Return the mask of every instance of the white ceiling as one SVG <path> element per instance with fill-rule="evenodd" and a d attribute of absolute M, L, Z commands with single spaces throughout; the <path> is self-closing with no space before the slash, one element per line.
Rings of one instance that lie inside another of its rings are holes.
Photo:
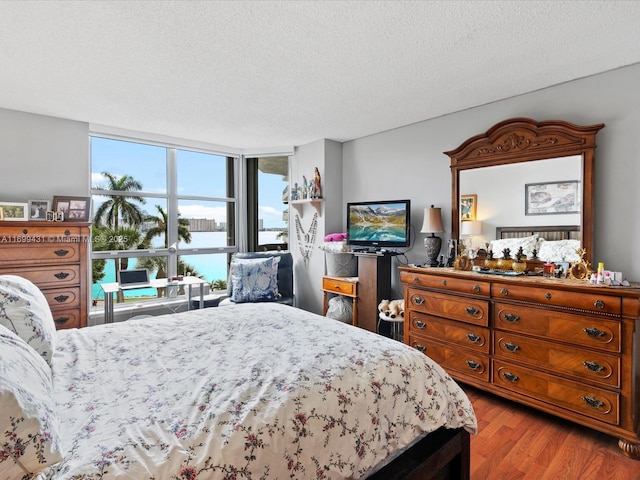
<path fill-rule="evenodd" d="M 49 1 L 0 1 L 0 107 L 239 148 L 271 147 L 304 144 L 323 138 L 346 141 L 620 67 L 640 62 L 640 1 L 146 1 Z"/>

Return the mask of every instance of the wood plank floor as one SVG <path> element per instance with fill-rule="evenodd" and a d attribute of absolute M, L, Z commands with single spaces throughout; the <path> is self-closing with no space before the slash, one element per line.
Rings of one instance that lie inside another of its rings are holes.
<path fill-rule="evenodd" d="M 466 385 L 461 385 L 473 403 L 478 420 L 479 433 L 471 438 L 471 480 L 640 480 L 640 461 L 627 458 L 617 446 L 617 439 L 485 392 Z"/>

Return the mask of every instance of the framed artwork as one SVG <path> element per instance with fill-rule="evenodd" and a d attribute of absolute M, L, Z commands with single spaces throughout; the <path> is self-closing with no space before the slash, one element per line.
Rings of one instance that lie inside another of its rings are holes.
<path fill-rule="evenodd" d="M 580 201 L 581 197 L 580 186 L 580 181 L 576 180 L 563 181 L 525 184 L 525 215 L 548 215 L 580 213 Z"/>
<path fill-rule="evenodd" d="M 28 220 L 28 203 L 2 202 L 0 202 L 0 210 L 2 210 L 2 219 L 5 221 L 24 221 Z"/>
<path fill-rule="evenodd" d="M 62 211 L 62 218 L 66 221 L 72 221 L 79 222 L 88 221 L 90 215 L 91 197 L 58 196 L 54 196 L 53 201 L 53 209 L 56 213 L 56 222 L 61 217 L 57 214 Z"/>
<path fill-rule="evenodd" d="M 569 262 L 555 262 L 555 275 L 559 278 L 567 278 L 568 274 L 569 274 L 570 264 Z"/>
<path fill-rule="evenodd" d="M 42 221 L 46 220 L 46 212 L 51 210 L 51 202 L 48 200 L 29 200 L 29 221 Z"/>
<path fill-rule="evenodd" d="M 477 199 L 477 195 L 473 195 L 461 195 L 460 200 L 460 215 L 462 221 L 476 221 Z"/>

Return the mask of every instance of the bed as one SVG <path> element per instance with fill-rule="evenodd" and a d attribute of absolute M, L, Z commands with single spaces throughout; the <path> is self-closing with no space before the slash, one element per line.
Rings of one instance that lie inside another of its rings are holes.
<path fill-rule="evenodd" d="M 476 417 L 466 395 L 441 367 L 421 353 L 399 342 L 296 308 L 273 303 L 246 303 L 84 328 L 56 331 L 48 321 L 44 296 L 31 284 L 18 277 L 0 276 L 0 419 L 1 423 L 0 477 L 46 480 L 131 478 L 139 480 L 160 479 L 407 478 L 469 478 L 469 435 L 477 431 Z"/>

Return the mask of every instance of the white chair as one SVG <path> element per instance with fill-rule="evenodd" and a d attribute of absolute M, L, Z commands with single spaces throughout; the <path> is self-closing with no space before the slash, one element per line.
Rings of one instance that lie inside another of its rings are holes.
<path fill-rule="evenodd" d="M 379 312 L 379 317 L 377 327 L 377 333 L 380 333 L 380 326 L 382 321 L 389 322 L 391 323 L 391 338 L 392 338 L 398 341 L 403 341 L 404 317 L 400 316 L 393 318 L 389 316 L 382 312 Z"/>

